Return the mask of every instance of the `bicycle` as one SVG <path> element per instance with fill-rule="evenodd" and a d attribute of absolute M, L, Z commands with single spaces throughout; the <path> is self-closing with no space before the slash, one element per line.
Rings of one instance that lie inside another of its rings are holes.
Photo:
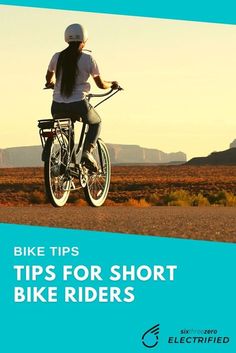
<path fill-rule="evenodd" d="M 81 160 L 81 153 L 87 129 L 87 124 L 83 123 L 77 147 L 75 141 L 74 124 L 72 116 L 63 114 L 55 116 L 53 119 L 44 119 L 38 120 L 39 133 L 43 149 L 42 156 L 42 160 L 44 163 L 44 179 L 46 195 L 51 204 L 55 207 L 61 207 L 65 205 L 69 197 L 71 191 L 83 188 L 84 192 L 85 198 L 89 205 L 96 207 L 102 206 L 106 199 L 108 194 L 110 184 L 111 172 L 111 164 L 108 150 L 104 142 L 99 138 L 97 141 L 97 145 L 94 150 L 93 155 L 97 162 L 98 166 L 98 172 L 91 172 Z M 123 89 L 120 87 L 103 94 L 89 94 L 86 99 L 90 100 L 90 98 L 108 96 L 93 107 L 95 108 L 121 90 Z M 74 180 L 79 180 L 79 187 L 75 186 Z"/>

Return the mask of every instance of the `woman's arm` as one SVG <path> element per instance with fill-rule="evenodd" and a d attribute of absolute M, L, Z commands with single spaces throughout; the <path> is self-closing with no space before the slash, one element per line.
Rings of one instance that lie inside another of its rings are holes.
<path fill-rule="evenodd" d="M 52 79 L 54 75 L 54 72 L 52 72 L 48 70 L 46 74 L 46 80 L 45 87 L 48 87 L 54 85 L 54 81 L 53 83 Z"/>
<path fill-rule="evenodd" d="M 108 81 L 102 80 L 101 76 L 96 76 L 95 75 L 94 80 L 98 88 L 102 89 L 106 89 L 110 88 L 117 89 L 119 86 L 118 82 L 114 81 Z"/>

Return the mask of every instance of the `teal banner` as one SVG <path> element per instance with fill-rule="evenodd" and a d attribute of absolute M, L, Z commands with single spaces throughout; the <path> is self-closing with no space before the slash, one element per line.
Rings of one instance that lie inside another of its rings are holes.
<path fill-rule="evenodd" d="M 194 21 L 211 22 L 232 24 L 236 24 L 236 5 L 235 1 L 229 0 L 222 1 L 204 0 L 193 1 L 181 0 L 157 1 L 151 0 L 143 1 L 139 0 L 119 1 L 118 0 L 104 1 L 93 0 L 87 1 L 76 1 L 72 0 L 62 1 L 55 1 L 51 0 L 47 1 L 33 0 L 34 1 L 20 0 L 10 0 L 8 1 L 2 1 L 2 4 L 20 6 L 24 6 L 48 8 L 80 11 L 106 13 L 123 15 L 151 17 Z"/>
<path fill-rule="evenodd" d="M 235 332 L 235 282 L 236 246 L 232 244 L 185 240 L 119 234 L 0 224 L 0 292 L 1 332 L 0 351 L 5 352 L 58 352 L 114 353 L 127 352 L 200 353 L 205 352 L 233 353 L 236 349 Z"/>

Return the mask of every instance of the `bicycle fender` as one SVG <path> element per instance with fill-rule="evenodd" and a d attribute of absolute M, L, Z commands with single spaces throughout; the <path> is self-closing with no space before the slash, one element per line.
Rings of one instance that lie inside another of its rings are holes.
<path fill-rule="evenodd" d="M 48 149 L 49 149 L 51 145 L 51 140 L 53 139 L 49 138 L 48 138 L 46 142 L 43 150 L 41 155 L 41 159 L 44 163 L 45 162 L 48 154 Z"/>

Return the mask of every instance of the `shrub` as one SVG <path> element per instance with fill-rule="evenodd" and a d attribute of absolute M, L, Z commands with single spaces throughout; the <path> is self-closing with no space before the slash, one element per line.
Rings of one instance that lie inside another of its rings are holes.
<path fill-rule="evenodd" d="M 81 207 L 88 206 L 88 203 L 83 199 L 78 199 L 78 197 L 74 203 L 75 205 Z"/>
<path fill-rule="evenodd" d="M 215 205 L 219 205 L 226 206 L 227 200 L 227 193 L 224 191 L 219 191 L 218 193 L 214 193 L 208 194 L 207 198 L 208 198 L 209 203 Z"/>
<path fill-rule="evenodd" d="M 151 205 L 156 206 L 160 206 L 165 204 L 165 202 L 161 196 L 159 194 L 155 193 L 154 193 L 150 195 L 147 200 Z"/>
<path fill-rule="evenodd" d="M 210 204 L 207 198 L 200 193 L 198 194 L 194 196 L 193 195 L 192 206 L 210 206 Z"/>
<path fill-rule="evenodd" d="M 42 204 L 46 202 L 45 194 L 43 192 L 39 191 L 34 191 L 29 194 L 29 202 L 33 204 Z"/>
<path fill-rule="evenodd" d="M 177 190 L 172 192 L 169 194 L 169 198 L 168 205 L 173 206 L 191 206 L 192 204 L 193 198 L 188 191 L 181 189 L 182 190 Z"/>
<path fill-rule="evenodd" d="M 225 194 L 226 198 L 226 202 L 225 206 L 229 206 L 231 207 L 236 206 L 236 195 L 234 195 L 234 194 L 230 192 L 226 192 Z"/>
<path fill-rule="evenodd" d="M 123 205 L 127 206 L 140 207 L 150 207 L 151 205 L 144 199 L 143 198 L 139 200 L 131 198 L 132 199 L 130 199 Z"/>
<path fill-rule="evenodd" d="M 106 199 L 105 204 L 104 202 L 104 206 L 118 206 L 122 204 L 120 203 L 118 203 L 110 199 Z"/>
<path fill-rule="evenodd" d="M 79 192 L 75 191 L 74 191 L 70 193 L 67 203 L 73 203 L 71 204 L 77 203 L 80 199 L 81 195 L 80 197 Z"/>

